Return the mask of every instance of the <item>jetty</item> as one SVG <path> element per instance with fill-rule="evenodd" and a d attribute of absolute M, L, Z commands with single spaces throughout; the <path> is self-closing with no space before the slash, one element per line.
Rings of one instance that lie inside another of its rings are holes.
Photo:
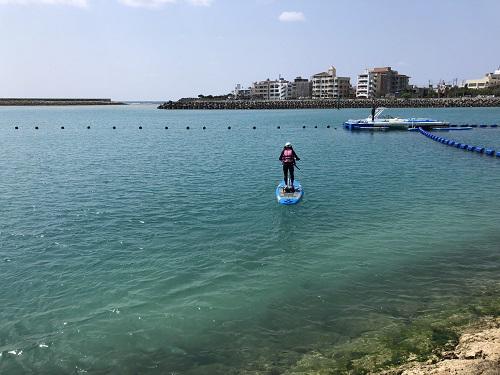
<path fill-rule="evenodd" d="M 434 108 L 457 107 L 500 107 L 500 97 L 461 97 L 459 98 L 388 98 L 366 99 L 317 99 L 295 100 L 237 100 L 233 99 L 219 100 L 209 100 L 201 98 L 186 98 L 176 101 L 168 101 L 158 106 L 158 109 L 175 110 L 181 109 L 220 110 L 228 109 L 239 110 L 268 109 L 315 109 L 370 108 L 374 106 L 378 107 L 401 108 L 436 107 Z"/>
<path fill-rule="evenodd" d="M 0 106 L 61 106 L 84 105 L 124 105 L 127 104 L 123 102 L 113 101 L 107 98 L 0 98 Z"/>

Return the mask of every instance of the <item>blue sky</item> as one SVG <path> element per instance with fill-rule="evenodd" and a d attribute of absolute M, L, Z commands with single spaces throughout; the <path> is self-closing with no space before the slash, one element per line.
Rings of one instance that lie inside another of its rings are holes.
<path fill-rule="evenodd" d="M 478 78 L 500 66 L 500 0 L 205 0 L 0 0 L 0 97 L 108 97 L 119 100 L 166 100 L 201 94 L 222 94 L 231 91 L 237 82 L 247 86 L 253 81 L 281 76 L 288 79 L 298 76 L 309 77 L 334 65 L 338 75 L 351 77 L 351 83 L 356 84 L 357 74 L 367 67 L 389 66 L 412 77 L 410 83 L 421 85 L 442 80 Z"/>

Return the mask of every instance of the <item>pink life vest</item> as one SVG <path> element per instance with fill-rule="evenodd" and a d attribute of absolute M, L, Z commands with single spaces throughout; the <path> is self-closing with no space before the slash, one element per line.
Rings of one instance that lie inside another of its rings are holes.
<path fill-rule="evenodd" d="M 283 163 L 292 163 L 294 162 L 293 149 L 289 148 L 285 148 L 283 152 L 283 156 L 282 159 Z"/>

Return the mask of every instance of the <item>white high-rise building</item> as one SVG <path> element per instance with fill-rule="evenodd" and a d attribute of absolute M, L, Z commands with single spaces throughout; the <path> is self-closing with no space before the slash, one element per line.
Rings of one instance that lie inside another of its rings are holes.
<path fill-rule="evenodd" d="M 374 74 L 370 71 L 367 68 L 362 74 L 358 75 L 358 78 L 356 92 L 356 98 L 373 98 L 375 93 L 374 80 Z"/>
<path fill-rule="evenodd" d="M 264 81 L 254 82 L 252 88 L 251 87 L 252 97 L 257 99 L 268 100 L 284 100 L 288 98 L 289 92 L 289 82 L 282 78 L 276 80 L 272 80 L 268 79 Z"/>
<path fill-rule="evenodd" d="M 313 75 L 311 79 L 312 83 L 312 95 L 313 99 L 319 99 L 334 98 L 334 80 L 336 76 L 336 71 L 335 67 L 331 66 L 328 71 L 319 73 Z"/>

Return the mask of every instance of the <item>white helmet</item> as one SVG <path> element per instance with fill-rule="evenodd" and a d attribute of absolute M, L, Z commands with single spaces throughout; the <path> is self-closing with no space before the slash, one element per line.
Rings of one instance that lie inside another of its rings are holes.
<path fill-rule="evenodd" d="M 284 147 L 292 147 L 292 144 L 290 142 L 286 142 Z"/>

